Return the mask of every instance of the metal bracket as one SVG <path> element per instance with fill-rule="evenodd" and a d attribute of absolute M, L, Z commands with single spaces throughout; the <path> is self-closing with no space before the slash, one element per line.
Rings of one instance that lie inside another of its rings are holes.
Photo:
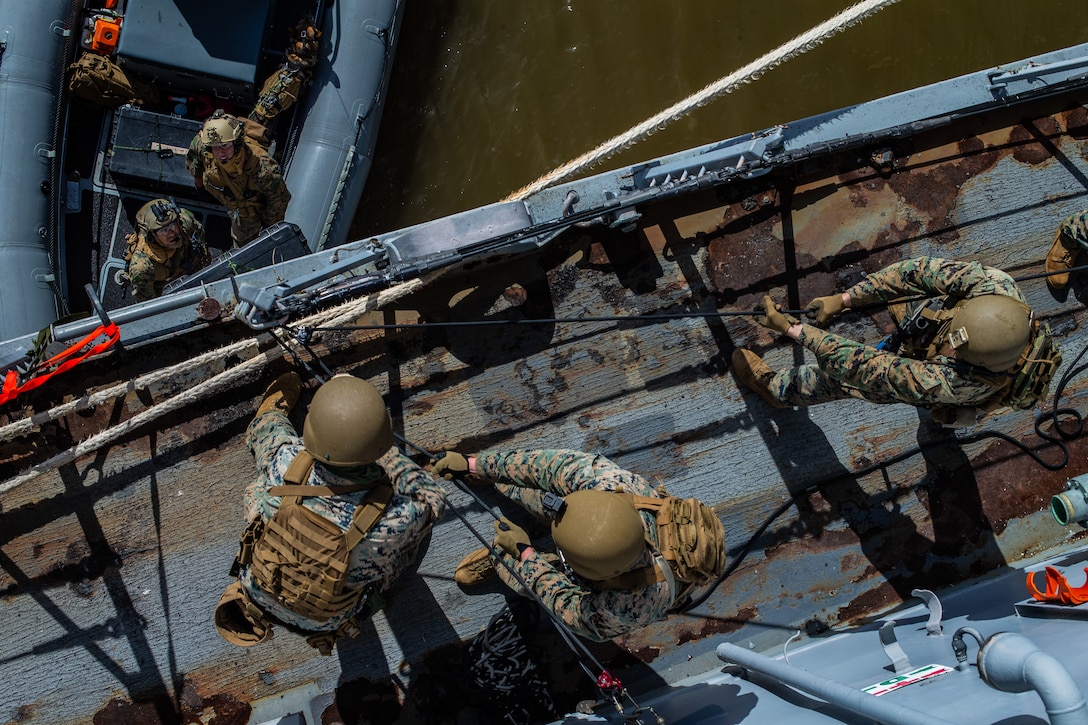
<path fill-rule="evenodd" d="M 901 674 L 909 671 L 913 668 L 905 652 L 899 644 L 894 630 L 895 626 L 895 620 L 887 620 L 880 628 L 879 633 L 880 641 L 885 653 L 891 662 L 896 674 Z"/>
<path fill-rule="evenodd" d="M 929 618 L 927 622 L 926 628 L 928 636 L 939 636 L 943 633 L 941 623 L 943 615 L 943 608 L 939 599 L 932 591 L 923 589 L 912 589 L 911 595 L 922 599 L 929 612 Z"/>
<path fill-rule="evenodd" d="M 1067 60 L 1041 64 L 1030 60 L 1021 67 L 1009 69 L 999 69 L 988 74 L 989 89 L 995 98 L 1004 98 L 1028 91 L 1046 87 L 1069 80 L 1083 77 L 1085 69 L 1088 65 L 1088 58 L 1078 57 Z"/>

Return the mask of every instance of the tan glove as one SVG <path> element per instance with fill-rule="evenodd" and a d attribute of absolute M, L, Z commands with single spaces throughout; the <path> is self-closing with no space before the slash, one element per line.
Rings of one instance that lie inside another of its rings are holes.
<path fill-rule="evenodd" d="M 806 316 L 814 320 L 816 325 L 823 326 L 833 318 L 841 313 L 846 308 L 841 294 L 827 296 L 819 297 L 812 300 L 805 308 Z"/>
<path fill-rule="evenodd" d="M 756 321 L 760 324 L 785 335 L 792 324 L 798 324 L 798 320 L 790 315 L 783 314 L 780 310 L 780 306 L 775 304 L 769 295 L 766 295 L 762 303 L 758 304 L 756 309 L 764 313 L 763 315 L 756 317 Z"/>
<path fill-rule="evenodd" d="M 266 390 L 256 413 L 256 418 L 268 412 L 277 411 L 286 415 L 290 414 L 300 395 L 302 383 L 298 374 L 292 371 L 280 375 Z"/>
<path fill-rule="evenodd" d="M 519 558 L 523 549 L 531 545 L 531 541 L 525 530 L 514 524 L 505 517 L 494 522 L 496 535 L 492 544 L 502 549 L 515 558 Z M 522 547 L 518 548 L 520 543 Z"/>
<path fill-rule="evenodd" d="M 454 451 L 445 451 L 439 459 L 432 461 L 433 465 L 432 472 L 434 476 L 443 478 L 447 480 L 451 480 L 455 477 L 463 478 L 469 476 L 469 469 L 467 457 Z"/>

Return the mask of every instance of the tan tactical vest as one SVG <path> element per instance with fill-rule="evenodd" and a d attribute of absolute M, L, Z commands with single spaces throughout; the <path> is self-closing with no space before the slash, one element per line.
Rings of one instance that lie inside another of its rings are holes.
<path fill-rule="evenodd" d="M 152 85 L 129 77 L 122 68 L 108 58 L 92 52 L 84 52 L 68 69 L 68 93 L 73 97 L 81 99 L 99 107 L 114 109 L 128 103 L 140 104 L 158 102 L 163 94 Z"/>
<path fill-rule="evenodd" d="M 366 590 L 365 587 L 345 590 L 351 552 L 383 515 L 393 495 L 393 489 L 387 478 L 375 485 L 337 487 L 303 485 L 314 465 L 314 458 L 304 449 L 293 460 L 283 478 L 288 485 L 273 487 L 269 493 L 282 497 L 280 507 L 267 523 L 259 518 L 251 525 L 243 539 L 238 564 L 249 567 L 255 582 L 287 609 L 310 620 L 324 622 L 355 607 Z M 345 532 L 336 524 L 302 505 L 302 498 L 310 496 L 329 496 L 358 491 L 370 488 L 368 495 L 355 509 L 351 528 Z"/>

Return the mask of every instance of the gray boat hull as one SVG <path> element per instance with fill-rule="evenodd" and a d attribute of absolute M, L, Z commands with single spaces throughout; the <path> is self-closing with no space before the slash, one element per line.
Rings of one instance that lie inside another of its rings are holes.
<path fill-rule="evenodd" d="M 58 312 L 52 279 L 48 229 L 50 214 L 48 187 L 51 182 L 50 159 L 56 150 L 53 146 L 54 115 L 58 98 L 58 79 L 63 71 L 63 27 L 70 3 L 60 0 L 21 2 L 17 0 L 0 0 L 0 43 L 4 44 L 0 58 L 0 213 L 0 335 L 4 339 L 47 326 L 57 318 Z"/>

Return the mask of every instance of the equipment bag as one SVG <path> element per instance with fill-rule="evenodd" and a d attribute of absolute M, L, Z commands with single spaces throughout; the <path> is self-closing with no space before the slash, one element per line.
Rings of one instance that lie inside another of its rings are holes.
<path fill-rule="evenodd" d="M 723 571 L 725 564 L 724 528 L 720 519 L 711 508 L 694 498 L 683 499 L 670 496 L 659 498 L 631 494 L 636 509 L 655 512 L 660 554 L 669 562 L 677 580 L 685 584 L 700 585 L 716 577 Z"/>
<path fill-rule="evenodd" d="M 302 68 L 286 66 L 280 68 L 266 80 L 259 97 L 254 107 L 253 114 L 264 123 L 274 119 L 278 114 L 291 108 L 297 101 L 304 85 L 309 81 L 310 71 Z"/>
<path fill-rule="evenodd" d="M 381 518 L 393 495 L 393 488 L 387 479 L 375 485 L 330 488 L 326 486 L 301 485 L 308 477 L 315 461 L 307 451 L 301 451 L 292 462 L 284 478 L 290 485 L 272 487 L 270 494 L 283 497 L 278 510 L 268 522 L 259 521 L 243 540 L 238 564 L 249 567 L 255 582 L 286 608 L 303 617 L 319 622 L 324 622 L 337 615 L 354 609 L 367 587 L 344 591 L 351 551 Z M 328 496 L 368 489 L 369 493 L 355 509 L 351 528 L 344 532 L 339 526 L 302 505 L 302 498 L 312 496 Z"/>
<path fill-rule="evenodd" d="M 323 33 L 314 26 L 311 18 L 304 18 L 291 31 L 292 42 L 286 52 L 283 64 L 266 79 L 253 110 L 251 117 L 266 123 L 293 106 L 298 100 L 302 90 L 310 80 L 311 70 L 316 63 Z"/>
<path fill-rule="evenodd" d="M 108 58 L 91 52 L 86 52 L 69 66 L 68 92 L 72 97 L 81 99 L 99 107 L 114 109 L 128 103 L 139 104 L 156 100 L 160 95 L 157 90 L 147 84 L 131 80 L 120 67 Z"/>
<path fill-rule="evenodd" d="M 245 137 L 255 142 L 264 150 L 269 150 L 273 140 L 269 129 L 259 121 L 250 118 L 242 117 L 238 118 L 243 125 Z"/>
<path fill-rule="evenodd" d="M 1049 325 L 1040 325 L 1037 321 L 1033 321 L 1034 335 L 1032 340 L 1021 355 L 1019 361 L 1008 373 L 1012 382 L 1002 402 L 1011 407 L 1022 410 L 1030 409 L 1047 397 L 1051 380 L 1062 361 L 1062 351 L 1051 335 Z"/>

